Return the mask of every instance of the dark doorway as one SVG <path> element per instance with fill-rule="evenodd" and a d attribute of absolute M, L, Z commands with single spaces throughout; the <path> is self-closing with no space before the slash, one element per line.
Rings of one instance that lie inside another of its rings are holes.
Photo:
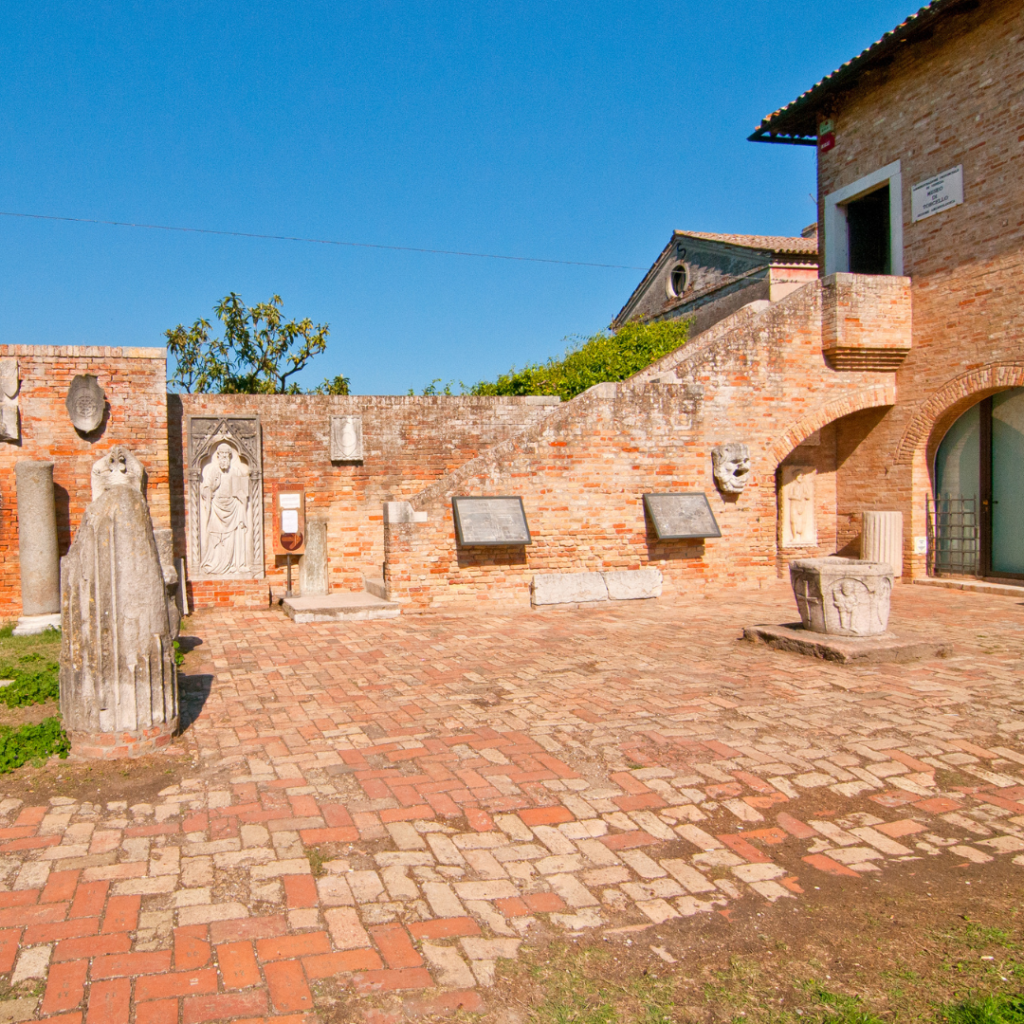
<path fill-rule="evenodd" d="M 846 205 L 849 253 L 849 269 L 851 273 L 878 275 L 887 275 L 891 273 L 890 230 L 890 201 L 889 184 Z"/>

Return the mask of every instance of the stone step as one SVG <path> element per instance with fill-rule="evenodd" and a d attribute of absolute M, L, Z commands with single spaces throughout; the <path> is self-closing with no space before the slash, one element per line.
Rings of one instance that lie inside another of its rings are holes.
<path fill-rule="evenodd" d="M 300 597 L 285 597 L 282 602 L 282 608 L 288 616 L 298 623 L 333 621 L 354 621 L 397 617 L 402 609 L 397 603 L 389 602 L 367 592 L 340 592 L 327 595 Z"/>
<path fill-rule="evenodd" d="M 924 578 L 914 578 L 912 582 L 916 585 L 975 592 L 1012 597 L 1019 599 L 1024 597 L 1024 581 L 1018 583 L 1010 582 L 1002 583 L 974 578 L 926 577 Z"/>

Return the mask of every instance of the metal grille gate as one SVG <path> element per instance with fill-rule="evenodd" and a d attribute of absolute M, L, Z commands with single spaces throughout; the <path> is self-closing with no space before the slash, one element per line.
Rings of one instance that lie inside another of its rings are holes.
<path fill-rule="evenodd" d="M 981 572 L 980 546 L 977 498 L 946 494 L 927 501 L 928 551 L 928 575 L 948 575 L 979 576 Z"/>

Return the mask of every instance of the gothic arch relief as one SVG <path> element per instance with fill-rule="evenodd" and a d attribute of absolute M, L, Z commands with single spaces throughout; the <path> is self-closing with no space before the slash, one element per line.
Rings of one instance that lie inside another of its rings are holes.
<path fill-rule="evenodd" d="M 261 463 L 261 431 L 258 417 L 212 417 L 190 416 L 188 428 L 188 474 L 190 575 L 195 579 L 220 578 L 262 578 L 264 574 L 263 527 L 263 493 Z"/>

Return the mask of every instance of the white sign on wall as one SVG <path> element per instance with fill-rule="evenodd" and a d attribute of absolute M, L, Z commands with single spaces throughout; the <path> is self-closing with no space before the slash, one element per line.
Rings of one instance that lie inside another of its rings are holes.
<path fill-rule="evenodd" d="M 915 222 L 963 203 L 963 185 L 962 164 L 934 176 L 919 183 L 912 187 L 912 221 Z"/>

